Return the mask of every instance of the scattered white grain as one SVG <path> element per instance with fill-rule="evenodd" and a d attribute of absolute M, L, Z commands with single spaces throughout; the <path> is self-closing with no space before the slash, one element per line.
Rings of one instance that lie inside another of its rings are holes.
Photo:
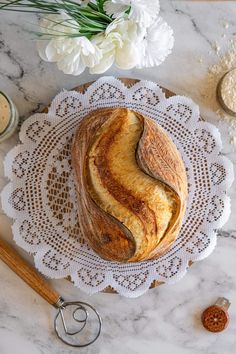
<path fill-rule="evenodd" d="M 219 44 L 220 43 L 215 42 L 212 47 L 214 51 L 215 51 L 218 56 L 219 53 L 221 48 Z"/>
<path fill-rule="evenodd" d="M 225 21 L 223 23 L 223 27 L 226 29 L 230 28 L 229 27 L 229 22 Z"/>
<path fill-rule="evenodd" d="M 205 105 L 215 112 L 219 121 L 223 121 L 228 124 L 228 135 L 231 145 L 235 146 L 234 142 L 236 139 L 236 119 L 226 113 L 219 104 L 217 100 L 216 95 L 217 86 L 221 78 L 229 71 L 236 68 L 236 38 L 235 36 L 229 40 L 230 47 L 228 51 L 224 55 L 220 56 L 219 60 L 216 64 L 212 65 L 208 68 L 208 72 L 204 80 L 203 79 L 202 87 L 200 91 L 202 99 Z M 208 54 L 211 54 L 210 50 Z"/>

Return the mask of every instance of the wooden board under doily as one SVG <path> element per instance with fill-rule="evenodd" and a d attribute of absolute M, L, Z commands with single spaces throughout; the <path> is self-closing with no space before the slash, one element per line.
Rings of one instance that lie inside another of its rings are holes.
<path fill-rule="evenodd" d="M 127 87 L 131 87 L 132 86 L 139 81 L 138 79 L 124 78 L 119 78 Z M 77 86 L 78 87 L 73 88 L 74 91 L 77 91 L 83 93 L 87 90 L 86 89 L 95 81 L 93 81 L 91 82 Z M 169 90 L 165 88 L 161 87 L 167 98 L 168 98 L 175 95 L 174 93 Z M 164 283 L 163 282 L 155 281 L 154 281 L 153 282 L 150 287 L 150 288 L 154 288 Z M 107 287 L 107 288 L 103 290 L 103 292 L 110 293 L 116 293 L 116 292 L 113 288 L 109 287 Z M 46 112 L 47 112 L 47 108 L 43 111 Z M 66 278 L 71 281 L 70 277 Z"/>

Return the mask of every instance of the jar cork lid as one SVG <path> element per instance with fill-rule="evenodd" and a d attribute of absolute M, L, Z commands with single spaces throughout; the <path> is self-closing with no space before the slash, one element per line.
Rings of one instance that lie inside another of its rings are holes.
<path fill-rule="evenodd" d="M 227 310 L 230 305 L 229 301 L 227 299 L 223 298 L 219 298 L 215 304 L 205 309 L 203 313 L 202 314 L 202 323 L 205 328 L 209 331 L 214 333 L 223 331 L 228 326 L 229 320 L 229 316 Z"/>

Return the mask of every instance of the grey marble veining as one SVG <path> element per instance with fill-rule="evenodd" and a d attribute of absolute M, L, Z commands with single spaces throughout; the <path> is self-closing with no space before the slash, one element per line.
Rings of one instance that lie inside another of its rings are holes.
<path fill-rule="evenodd" d="M 163 285 L 136 299 L 126 299 L 117 295 L 99 294 L 88 297 L 65 280 L 55 280 L 50 282 L 67 300 L 80 299 L 90 302 L 98 309 L 103 318 L 103 329 L 101 337 L 94 345 L 86 349 L 72 349 L 59 342 L 53 332 L 54 309 L 36 294 L 0 261 L 0 354 L 70 354 L 78 352 L 85 354 L 152 354 L 156 353 L 165 354 L 173 353 L 178 354 L 232 354 L 236 353 L 236 259 L 235 255 L 236 245 L 236 190 L 235 185 L 231 188 L 232 208 L 232 217 L 219 233 L 218 245 L 212 255 L 205 260 L 193 265 L 183 280 L 174 285 Z M 227 48 L 230 39 L 236 32 L 236 3 L 232 1 L 177 1 L 161 0 L 162 14 L 175 31 L 175 46 L 172 54 L 161 67 L 152 69 L 123 71 L 113 68 L 109 70 L 108 75 L 142 78 L 153 80 L 177 93 L 191 96 L 200 106 L 205 119 L 216 123 L 214 112 L 208 107 L 203 106 L 199 90 L 204 80 L 208 66 L 216 62 L 218 58 L 214 50 L 215 42 L 219 43 L 222 49 Z M 57 70 L 56 65 L 43 62 L 38 56 L 31 30 L 36 16 L 12 13 L 0 14 L 0 90 L 6 91 L 13 99 L 18 107 L 22 120 L 47 105 L 57 92 L 64 88 L 68 89 L 83 83 L 98 78 L 85 72 L 79 77 L 66 76 Z M 212 334 L 205 331 L 200 324 L 200 316 L 203 309 L 214 302 L 218 296 L 226 296 L 231 300 L 230 315 L 231 321 L 227 330 L 220 334 Z M 16 144 L 18 138 L 16 133 L 11 139 L 0 145 L 0 189 L 6 182 L 3 173 L 3 158 L 7 151 Z M 12 243 L 11 221 L 0 211 L 0 235 Z M 236 154 L 228 143 L 223 124 L 219 127 L 223 135 L 223 151 L 236 165 Z M 24 257 L 32 262 L 32 258 L 22 250 L 18 250 Z M 224 20 L 230 25 L 227 29 L 223 27 Z"/>

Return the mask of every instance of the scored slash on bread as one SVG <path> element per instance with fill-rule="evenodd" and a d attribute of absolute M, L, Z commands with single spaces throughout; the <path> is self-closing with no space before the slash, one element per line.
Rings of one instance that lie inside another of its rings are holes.
<path fill-rule="evenodd" d="M 126 262 L 135 262 L 147 260 L 159 257 L 167 251 L 176 238 L 180 230 L 186 208 L 187 188 L 187 179 L 184 164 L 174 144 L 162 128 L 149 118 L 125 108 L 107 108 L 94 111 L 82 120 L 74 137 L 72 149 L 72 164 L 75 171 L 79 205 L 78 210 L 79 221 L 82 233 L 92 248 L 103 258 L 111 261 Z"/>

